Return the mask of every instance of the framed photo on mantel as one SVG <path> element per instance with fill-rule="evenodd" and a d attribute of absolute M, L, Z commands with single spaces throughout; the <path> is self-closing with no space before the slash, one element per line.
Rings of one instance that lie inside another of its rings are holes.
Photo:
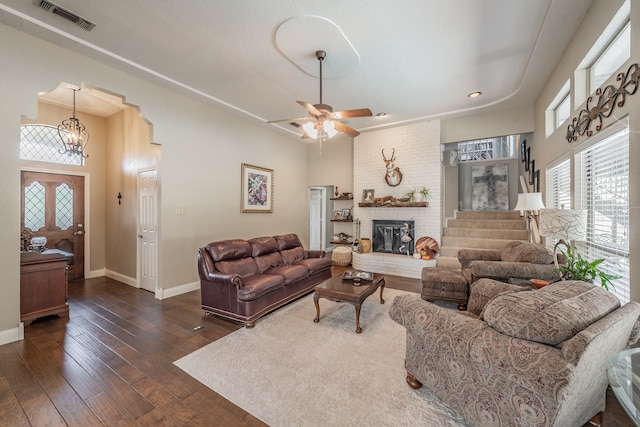
<path fill-rule="evenodd" d="M 241 196 L 242 204 L 241 209 L 242 213 L 273 213 L 273 202 L 274 174 L 273 170 L 244 163 L 242 163 L 241 182 Z"/>

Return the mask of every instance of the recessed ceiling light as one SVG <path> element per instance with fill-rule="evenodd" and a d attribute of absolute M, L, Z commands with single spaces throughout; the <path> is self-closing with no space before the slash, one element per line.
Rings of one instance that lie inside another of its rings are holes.
<path fill-rule="evenodd" d="M 476 92 L 472 92 L 467 95 L 470 98 L 474 98 L 478 97 L 483 93 L 479 91 L 474 91 Z"/>
<path fill-rule="evenodd" d="M 380 112 L 376 114 L 376 117 L 385 117 L 387 114 L 384 112 Z"/>

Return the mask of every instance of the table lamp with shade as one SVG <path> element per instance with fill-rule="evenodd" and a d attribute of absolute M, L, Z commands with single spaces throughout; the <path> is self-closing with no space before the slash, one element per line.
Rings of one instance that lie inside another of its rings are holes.
<path fill-rule="evenodd" d="M 565 209 L 544 209 L 540 211 L 539 221 L 540 219 L 539 229 L 542 236 L 558 240 L 554 247 L 554 261 L 556 268 L 560 268 L 557 258 L 557 250 L 559 245 L 563 245 L 568 248 L 573 248 L 571 241 L 581 241 L 586 238 L 587 210 Z"/>
<path fill-rule="evenodd" d="M 527 226 L 529 243 L 532 243 L 532 232 L 531 223 L 535 215 L 534 212 L 545 208 L 542 199 L 542 193 L 536 192 L 534 193 L 519 193 L 516 205 L 514 210 L 519 211 L 524 211 L 528 221 Z"/>

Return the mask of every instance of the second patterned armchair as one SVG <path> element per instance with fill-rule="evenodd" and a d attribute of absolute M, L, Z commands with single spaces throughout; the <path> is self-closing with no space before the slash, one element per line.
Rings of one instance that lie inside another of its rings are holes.
<path fill-rule="evenodd" d="M 473 249 L 461 249 L 458 254 L 458 258 L 461 264 L 462 272 L 469 284 L 474 282 L 481 278 L 488 278 L 509 283 L 509 279 L 541 279 L 553 282 L 560 279 L 555 266 L 552 252 L 546 248 L 542 246 L 520 241 L 514 241 L 509 243 L 501 250 Z"/>

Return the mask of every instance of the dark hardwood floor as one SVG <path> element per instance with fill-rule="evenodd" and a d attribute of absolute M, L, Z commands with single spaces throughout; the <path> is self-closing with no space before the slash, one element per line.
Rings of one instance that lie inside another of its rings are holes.
<path fill-rule="evenodd" d="M 174 361 L 205 345 L 239 329 L 242 325 L 212 316 L 204 316 L 200 306 L 200 296 L 198 291 L 159 301 L 152 294 L 106 278 L 96 278 L 69 283 L 70 317 L 66 318 L 47 317 L 25 327 L 25 340 L 0 346 L 0 426 L 264 426 L 262 422 L 234 405 L 192 378 L 174 365 Z M 632 426 L 614 398 L 609 392 L 604 420 L 604 426 Z M 387 287 L 420 292 L 420 280 L 387 276 Z M 334 267 L 334 274 L 341 274 L 345 267 Z M 202 329 L 192 330 L 202 324 Z"/>

